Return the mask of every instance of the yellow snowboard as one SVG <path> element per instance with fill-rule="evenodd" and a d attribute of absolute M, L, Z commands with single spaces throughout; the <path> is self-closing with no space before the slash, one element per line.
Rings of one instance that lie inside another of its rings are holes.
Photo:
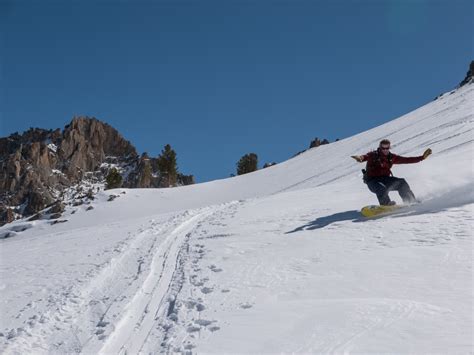
<path fill-rule="evenodd" d="M 403 207 L 404 206 L 396 205 L 389 206 L 373 205 L 369 205 L 371 206 L 366 206 L 361 209 L 361 214 L 366 217 L 374 217 L 383 215 L 391 213 Z"/>

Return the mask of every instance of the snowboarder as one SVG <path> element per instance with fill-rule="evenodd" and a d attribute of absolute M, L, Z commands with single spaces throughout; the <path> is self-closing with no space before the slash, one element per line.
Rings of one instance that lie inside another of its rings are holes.
<path fill-rule="evenodd" d="M 422 156 L 414 157 L 403 157 L 390 152 L 390 141 L 384 138 L 379 144 L 378 149 L 361 156 L 350 156 L 360 163 L 367 161 L 366 169 L 362 170 L 364 175 L 364 182 L 367 184 L 370 191 L 376 194 L 380 205 L 385 206 L 395 205 L 396 203 L 390 200 L 389 195 L 389 191 L 398 191 L 404 203 L 409 204 L 418 202 L 405 179 L 394 177 L 390 169 L 393 164 L 404 164 L 417 163 L 425 159 L 432 153 L 431 149 L 427 149 Z"/>

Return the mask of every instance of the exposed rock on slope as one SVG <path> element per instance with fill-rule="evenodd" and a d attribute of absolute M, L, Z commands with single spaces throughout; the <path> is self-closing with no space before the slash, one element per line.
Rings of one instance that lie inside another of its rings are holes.
<path fill-rule="evenodd" d="M 459 85 L 459 87 L 466 85 L 466 84 L 474 82 L 474 61 L 471 61 L 468 72 L 467 71 L 466 76 L 464 79 Z"/>
<path fill-rule="evenodd" d="M 96 170 L 100 165 L 109 156 L 119 157 L 123 160 L 130 159 L 136 159 L 137 153 L 134 147 L 127 141 L 112 127 L 95 119 L 81 118 L 75 118 L 65 129 L 58 153 L 63 163 L 63 169 L 67 176 L 74 179 L 78 179 L 82 178 L 84 172 Z"/>
<path fill-rule="evenodd" d="M 72 201 L 79 197 L 89 196 L 103 188 L 105 178 L 111 168 L 115 167 L 123 175 L 123 187 L 160 187 L 160 177 L 151 159 L 145 154 L 140 157 L 132 144 L 121 136 L 119 132 L 109 125 L 94 118 L 76 117 L 64 129 L 48 130 L 37 128 L 32 128 L 22 134 L 15 133 L 6 138 L 0 138 L 0 225 L 11 222 L 15 219 L 33 215 L 57 201 Z M 181 184 L 193 183 L 193 179 L 190 175 L 186 180 L 181 179 Z M 56 217 L 61 211 L 51 214 Z"/>

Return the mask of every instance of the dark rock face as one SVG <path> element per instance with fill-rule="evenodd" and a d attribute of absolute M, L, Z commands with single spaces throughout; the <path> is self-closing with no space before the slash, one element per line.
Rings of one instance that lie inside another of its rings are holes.
<path fill-rule="evenodd" d="M 188 175 L 178 174 L 177 181 L 178 179 L 178 185 L 190 185 L 195 184 L 195 180 L 193 175 Z"/>
<path fill-rule="evenodd" d="M 469 83 L 473 83 L 474 81 L 474 61 L 471 61 L 468 72 L 467 72 L 466 76 L 463 81 L 459 84 L 459 87 L 463 86 Z"/>
<path fill-rule="evenodd" d="M 295 157 L 305 152 L 309 149 L 318 147 L 322 145 L 325 145 L 331 143 L 326 139 L 321 140 L 317 137 L 311 141 L 308 149 L 307 149 L 300 151 L 294 155 L 292 156 Z"/>
<path fill-rule="evenodd" d="M 0 221 L 3 221 L 3 224 L 12 222 L 15 219 L 14 214 L 12 209 L 7 208 L 3 206 L 0 206 Z"/>
<path fill-rule="evenodd" d="M 276 162 L 272 162 L 270 163 L 265 163 L 263 167 L 264 169 L 272 166 L 276 165 Z"/>
<path fill-rule="evenodd" d="M 22 134 L 14 133 L 8 137 L 0 138 L 0 225 L 11 222 L 16 218 L 34 215 L 56 201 L 57 202 L 48 213 L 57 214 L 65 211 L 61 201 L 68 199 L 65 192 L 72 187 L 79 186 L 86 181 L 96 184 L 103 183 L 111 167 L 116 167 L 124 179 L 123 186 L 128 188 L 143 187 L 159 187 L 161 179 L 157 172 L 155 159 L 149 158 L 145 153 L 140 157 L 131 143 L 122 137 L 118 131 L 109 125 L 94 118 L 76 117 L 64 129 L 48 130 L 37 128 L 32 128 Z M 83 192 L 81 186 L 74 194 L 73 199 L 87 197 L 92 200 L 94 191 Z M 185 183 L 192 183 L 189 179 Z"/>
<path fill-rule="evenodd" d="M 310 146 L 309 148 L 313 148 L 318 147 L 322 145 L 329 144 L 329 141 L 327 139 L 323 139 L 322 142 L 319 138 L 315 138 L 315 139 L 311 141 Z"/>
<path fill-rule="evenodd" d="M 154 186 L 154 180 L 152 166 L 150 159 L 147 154 L 143 154 L 140 159 L 138 164 L 137 179 L 136 187 L 141 188 L 148 188 Z"/>

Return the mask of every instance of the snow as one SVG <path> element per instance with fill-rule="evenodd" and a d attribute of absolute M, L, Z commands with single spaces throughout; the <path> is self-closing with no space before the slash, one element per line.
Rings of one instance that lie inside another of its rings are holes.
<path fill-rule="evenodd" d="M 50 150 L 55 153 L 56 153 L 58 148 L 55 144 L 51 143 L 50 142 L 47 146 L 49 149 Z"/>
<path fill-rule="evenodd" d="M 232 353 L 468 353 L 473 351 L 473 293 L 472 254 L 474 185 L 473 157 L 474 85 L 467 85 L 387 124 L 340 141 L 309 150 L 287 161 L 251 174 L 207 183 L 170 189 L 122 189 L 103 191 L 90 204 L 68 208 L 61 220 L 68 222 L 51 225 L 49 220 L 18 221 L 0 228 L 0 236 L 8 232 L 14 235 L 0 241 L 0 292 L 1 296 L 0 351 L 7 354 L 46 353 L 155 353 L 159 352 Z M 376 147 L 381 138 L 391 138 L 394 153 L 408 156 L 419 155 L 430 146 L 434 155 L 419 164 L 394 166 L 394 175 L 406 178 L 416 195 L 423 203 L 382 218 L 364 220 L 358 212 L 363 205 L 376 203 L 376 199 L 361 181 L 361 165 L 354 162 L 349 155 L 362 154 Z"/>

